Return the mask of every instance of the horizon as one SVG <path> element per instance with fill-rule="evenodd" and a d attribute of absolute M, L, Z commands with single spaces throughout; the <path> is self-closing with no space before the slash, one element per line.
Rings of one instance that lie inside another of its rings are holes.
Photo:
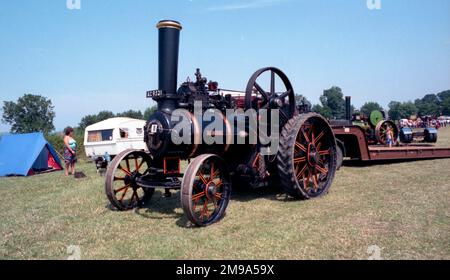
<path fill-rule="evenodd" d="M 157 88 L 157 36 L 156 23 L 163 18 L 177 20 L 184 26 L 181 34 L 178 85 L 188 76 L 193 77 L 196 67 L 208 78 L 219 82 L 219 87 L 242 90 L 253 72 L 264 66 L 275 66 L 285 72 L 291 81 L 297 94 L 303 94 L 312 104 L 318 104 L 323 91 L 333 86 L 339 86 L 345 95 L 352 96 L 352 104 L 358 108 L 368 101 L 378 102 L 384 109 L 390 101 L 413 101 L 427 94 L 436 94 L 450 88 L 450 1 L 438 0 L 429 3 L 417 0 L 381 1 L 381 9 L 369 9 L 366 0 L 306 1 L 282 0 L 211 1 L 203 0 L 175 0 L 156 3 L 142 0 L 125 1 L 81 0 L 81 9 L 68 9 L 65 0 L 50 0 L 32 1 L 20 0 L 3 4 L 0 13 L 0 61 L 0 89 L 1 101 L 15 101 L 25 93 L 41 95 L 51 99 L 55 109 L 55 131 L 60 131 L 68 125 L 77 126 L 83 116 L 105 110 L 120 113 L 130 109 L 143 111 L 155 103 L 145 98 L 146 91 Z M 0 132 L 9 132 L 9 126 L 0 122 Z"/>

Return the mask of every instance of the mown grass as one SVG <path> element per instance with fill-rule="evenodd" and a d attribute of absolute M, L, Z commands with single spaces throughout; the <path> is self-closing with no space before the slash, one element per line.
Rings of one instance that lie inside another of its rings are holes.
<path fill-rule="evenodd" d="M 88 178 L 79 180 L 64 177 L 62 172 L 48 174 L 25 178 L 0 178 L 0 259 L 66 259 L 69 255 L 66 248 L 70 245 L 80 246 L 83 259 L 366 259 L 371 255 L 367 252 L 369 245 L 379 246 L 382 259 L 450 259 L 450 159 L 399 163 L 383 165 L 345 166 L 337 173 L 335 181 L 328 195 L 320 199 L 308 201 L 296 201 L 288 200 L 274 188 L 270 190 L 234 192 L 226 217 L 219 224 L 206 228 L 190 228 L 180 206 L 178 193 L 170 198 L 163 198 L 160 192 L 156 193 L 147 207 L 135 211 L 119 212 L 110 209 L 103 188 L 103 178 L 97 175 L 93 164 L 80 164 L 78 169 L 87 174 Z M 440 146 L 450 146 L 450 128 L 440 130 Z"/>

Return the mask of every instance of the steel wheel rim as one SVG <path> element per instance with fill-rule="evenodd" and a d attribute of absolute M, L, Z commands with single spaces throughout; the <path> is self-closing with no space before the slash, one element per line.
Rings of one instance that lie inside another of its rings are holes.
<path fill-rule="evenodd" d="M 134 152 L 125 151 L 117 156 L 110 165 L 110 169 L 108 169 L 107 180 L 106 184 L 108 197 L 113 205 L 119 209 L 129 210 L 141 205 L 145 198 L 147 190 L 140 187 L 136 184 L 136 178 L 140 177 L 150 166 L 151 158 L 145 153 L 136 151 Z"/>
<path fill-rule="evenodd" d="M 336 155 L 335 146 L 330 139 L 334 139 L 332 133 L 324 121 L 315 117 L 311 117 L 299 128 L 293 149 L 293 164 L 298 185 L 308 197 L 316 197 L 321 195 L 327 188 L 329 180 L 332 180 L 333 174 L 334 163 Z"/>
<path fill-rule="evenodd" d="M 186 171 L 186 178 L 183 178 L 182 187 L 182 202 L 183 208 L 187 214 L 190 221 L 199 226 L 206 226 L 215 223 L 223 217 L 226 208 L 231 194 L 231 185 L 228 171 L 222 160 L 218 156 L 204 155 L 195 159 L 191 164 Z"/>

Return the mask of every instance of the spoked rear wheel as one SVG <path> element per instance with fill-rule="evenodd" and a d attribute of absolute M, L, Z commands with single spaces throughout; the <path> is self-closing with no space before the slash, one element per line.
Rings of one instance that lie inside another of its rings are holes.
<path fill-rule="evenodd" d="M 126 150 L 115 157 L 113 161 L 109 164 L 106 175 L 105 188 L 106 193 L 109 200 L 114 207 L 121 211 L 129 210 L 145 204 L 152 196 L 154 192 L 154 189 L 146 189 L 139 187 L 136 183 L 136 179 L 140 177 L 151 166 L 151 157 L 145 152 L 133 150 Z"/>
<path fill-rule="evenodd" d="M 222 219 L 225 214 L 226 209 L 228 205 L 231 193 L 231 182 L 228 170 L 226 164 L 219 156 L 210 154 L 205 154 L 194 159 L 187 168 L 182 181 L 182 188 L 181 201 L 183 209 L 189 220 L 194 224 L 198 226 L 207 226 L 217 222 Z"/>
<path fill-rule="evenodd" d="M 327 121 L 318 114 L 311 113 L 296 116 L 287 123 L 282 132 L 278 157 L 278 167 L 282 186 L 286 193 L 296 198 L 308 199 L 318 197 L 326 193 L 331 185 L 336 171 L 337 159 L 336 141 L 333 133 Z"/>

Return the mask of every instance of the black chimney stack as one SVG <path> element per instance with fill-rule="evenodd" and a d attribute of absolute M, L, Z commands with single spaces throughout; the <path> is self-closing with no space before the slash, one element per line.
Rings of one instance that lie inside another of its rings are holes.
<path fill-rule="evenodd" d="M 347 121 L 351 121 L 352 119 L 351 101 L 351 97 L 350 96 L 346 96 L 345 98 L 346 118 Z"/>
<path fill-rule="evenodd" d="M 180 32 L 182 28 L 181 24 L 179 22 L 171 20 L 162 20 L 156 25 L 159 30 L 159 74 L 159 90 L 163 91 L 165 98 L 158 102 L 158 109 L 166 111 L 171 111 L 176 108 L 177 83 L 178 67 L 179 45 Z"/>

